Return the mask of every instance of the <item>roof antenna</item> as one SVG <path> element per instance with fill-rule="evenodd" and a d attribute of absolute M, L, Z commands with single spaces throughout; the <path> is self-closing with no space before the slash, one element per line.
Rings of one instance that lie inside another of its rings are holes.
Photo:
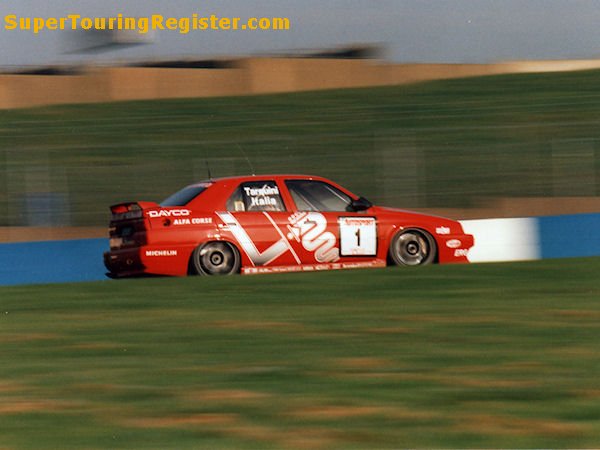
<path fill-rule="evenodd" d="M 213 181 L 212 178 L 211 172 L 208 162 L 208 160 L 205 160 L 207 170 L 208 174 L 208 177 L 209 181 Z"/>
<path fill-rule="evenodd" d="M 237 145 L 243 154 L 251 170 L 253 176 L 256 176 L 255 171 L 252 165 L 250 160 L 240 144 L 238 143 Z"/>

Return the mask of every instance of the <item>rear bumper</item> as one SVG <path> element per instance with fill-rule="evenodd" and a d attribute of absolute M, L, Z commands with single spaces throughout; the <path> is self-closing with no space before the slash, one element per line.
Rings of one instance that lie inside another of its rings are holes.
<path fill-rule="evenodd" d="M 189 258 L 195 246 L 152 246 L 144 245 L 144 246 L 121 249 L 112 249 L 108 252 L 104 253 L 104 264 L 108 270 L 111 277 L 123 277 L 143 275 L 154 275 L 183 276 L 187 275 Z"/>
<path fill-rule="evenodd" d="M 141 259 L 141 248 L 136 248 L 132 249 L 113 250 L 104 253 L 104 264 L 108 271 L 111 277 L 122 277 L 139 275 L 145 273 L 146 268 Z"/>

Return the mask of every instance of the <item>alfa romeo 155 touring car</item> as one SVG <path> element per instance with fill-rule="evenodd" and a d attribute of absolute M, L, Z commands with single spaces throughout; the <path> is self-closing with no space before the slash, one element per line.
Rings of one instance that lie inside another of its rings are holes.
<path fill-rule="evenodd" d="M 433 263 L 468 263 L 468 252 L 474 243 L 473 236 L 464 233 L 460 223 L 454 220 L 374 205 L 367 200 L 322 177 L 299 175 L 254 175 L 215 179 L 187 186 L 159 204 L 151 202 L 129 202 L 111 206 L 110 237 L 110 250 L 104 254 L 104 261 L 111 277 L 143 275 L 165 275 L 180 276 L 188 274 L 219 275 L 302 271 L 399 265 L 415 266 Z"/>

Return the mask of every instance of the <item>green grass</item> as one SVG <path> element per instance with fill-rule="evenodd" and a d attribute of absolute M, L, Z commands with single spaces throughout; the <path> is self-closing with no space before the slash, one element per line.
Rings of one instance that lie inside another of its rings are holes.
<path fill-rule="evenodd" d="M 184 185 L 205 178 L 207 160 L 215 176 L 251 173 L 243 153 L 247 154 L 257 173 L 282 172 L 306 172 L 330 177 L 376 202 L 401 207 L 471 207 L 489 198 L 523 196 L 600 196 L 600 71 L 585 71 L 570 73 L 512 75 L 450 80 L 407 86 L 246 97 L 114 103 L 108 104 L 63 106 L 0 112 L 0 187 L 0 226 L 45 223 L 85 225 L 105 225 L 109 204 L 126 200 L 160 200 Z"/>
<path fill-rule="evenodd" d="M 0 287 L 0 448 L 20 449 L 185 448 L 376 448 L 420 447 L 535 448 L 583 448 L 600 446 L 600 302 L 600 258 L 521 263 L 372 270 L 245 277 L 125 280 L 65 285 Z"/>

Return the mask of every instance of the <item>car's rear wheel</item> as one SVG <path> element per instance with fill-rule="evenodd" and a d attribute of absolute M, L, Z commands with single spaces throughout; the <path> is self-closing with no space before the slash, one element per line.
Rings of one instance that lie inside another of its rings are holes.
<path fill-rule="evenodd" d="M 427 231 L 412 229 L 408 229 L 400 232 L 395 235 L 392 240 L 389 251 L 390 261 L 397 265 L 413 266 L 430 264 L 434 261 L 437 253 L 437 247 L 434 239 Z"/>
<path fill-rule="evenodd" d="M 196 274 L 207 275 L 231 275 L 239 272 L 241 262 L 239 253 L 234 246 L 226 242 L 210 242 L 197 247 L 192 254 L 191 267 L 192 271 Z"/>

